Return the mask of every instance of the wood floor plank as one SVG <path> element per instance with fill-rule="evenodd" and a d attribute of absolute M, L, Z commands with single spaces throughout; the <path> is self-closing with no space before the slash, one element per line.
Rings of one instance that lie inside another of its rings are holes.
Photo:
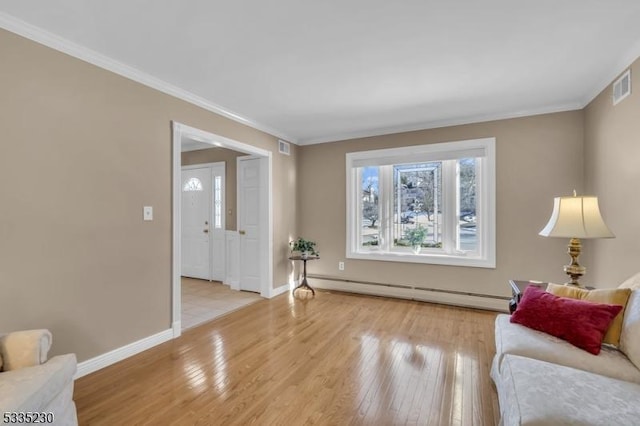
<path fill-rule="evenodd" d="M 317 424 L 321 425 L 370 424 L 496 425 L 499 420 L 497 397 L 488 373 L 493 355 L 493 331 L 494 313 L 418 302 L 320 291 L 313 300 L 301 301 L 286 295 L 259 302 L 187 331 L 180 337 L 77 380 L 74 396 L 81 425 L 147 424 L 206 425 L 286 424 L 293 425 Z"/>

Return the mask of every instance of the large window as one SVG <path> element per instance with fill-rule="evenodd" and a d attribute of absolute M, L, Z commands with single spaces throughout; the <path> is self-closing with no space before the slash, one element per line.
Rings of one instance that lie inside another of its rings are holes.
<path fill-rule="evenodd" d="M 346 156 L 347 172 L 347 257 L 352 258 L 487 267 L 495 267 L 495 138 L 350 153 Z"/>

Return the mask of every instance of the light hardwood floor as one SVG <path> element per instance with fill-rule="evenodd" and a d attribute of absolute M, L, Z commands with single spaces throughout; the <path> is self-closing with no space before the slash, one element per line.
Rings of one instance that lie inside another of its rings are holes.
<path fill-rule="evenodd" d="M 179 338 L 77 380 L 75 397 L 80 425 L 178 424 L 183 425 L 302 425 L 306 424 L 329 425 L 363 424 L 372 425 L 418 424 L 423 425 L 495 425 L 499 419 L 497 397 L 489 376 L 490 363 L 494 353 L 493 338 L 494 313 L 416 302 L 318 291 L 315 299 L 303 301 L 283 295 L 271 300 L 264 300 L 187 331 Z"/>

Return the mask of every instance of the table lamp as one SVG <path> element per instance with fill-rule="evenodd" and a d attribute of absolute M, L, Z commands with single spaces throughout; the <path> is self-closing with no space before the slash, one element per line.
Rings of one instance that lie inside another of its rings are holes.
<path fill-rule="evenodd" d="M 561 197 L 555 197 L 553 211 L 547 225 L 538 234 L 547 237 L 553 237 L 570 238 L 568 253 L 571 258 L 571 265 L 564 265 L 564 272 L 572 278 L 566 285 L 580 286 L 578 279 L 585 273 L 586 268 L 578 264 L 578 257 L 581 251 L 581 244 L 580 239 L 611 238 L 615 237 L 604 222 L 599 209 L 597 196 L 577 196 L 575 189 L 573 196 Z"/>

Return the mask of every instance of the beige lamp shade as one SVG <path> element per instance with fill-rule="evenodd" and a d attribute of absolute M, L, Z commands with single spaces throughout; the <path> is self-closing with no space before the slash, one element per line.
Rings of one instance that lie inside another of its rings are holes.
<path fill-rule="evenodd" d="M 554 206 L 552 214 L 547 225 L 538 234 L 547 237 L 559 237 L 584 239 L 595 238 L 611 238 L 615 237 L 604 222 L 599 209 L 597 196 L 569 196 L 567 197 L 558 197 L 554 198 Z"/>

